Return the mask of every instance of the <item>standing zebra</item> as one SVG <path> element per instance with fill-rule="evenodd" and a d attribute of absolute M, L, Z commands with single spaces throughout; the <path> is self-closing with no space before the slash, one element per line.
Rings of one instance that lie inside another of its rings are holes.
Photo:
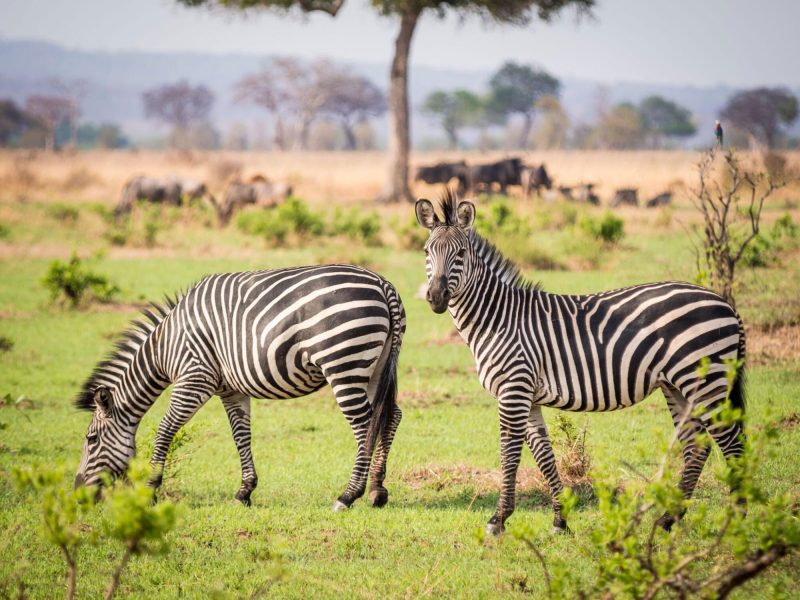
<path fill-rule="evenodd" d="M 595 294 L 576 296 L 548 294 L 523 279 L 518 268 L 472 229 L 476 211 L 472 202 L 460 202 L 449 190 L 442 202 L 444 221 L 440 221 L 430 201 L 421 198 L 416 204 L 417 221 L 431 231 L 426 246 L 427 299 L 433 311 L 440 314 L 448 309 L 460 334 L 474 353 L 481 385 L 498 399 L 501 436 L 502 489 L 496 511 L 486 527 L 488 533 L 499 534 L 514 509 L 516 474 L 525 440 L 551 488 L 555 532 L 568 529 L 557 497 L 563 490 L 541 410 L 542 405 L 572 411 L 605 411 L 632 406 L 660 387 L 663 391 L 683 449 L 685 465 L 679 485 L 684 497 L 690 498 L 710 450 L 694 441 L 698 433 L 707 430 L 728 459 L 742 455 L 744 434 L 741 424 L 722 425 L 712 420 L 728 397 L 727 359 L 744 360 L 744 333 L 742 321 L 733 308 L 713 292 L 691 284 L 671 282 L 649 284 Z M 732 406 L 744 410 L 743 369 L 739 371 L 730 391 Z M 680 515 L 663 514 L 658 523 L 668 531 Z M 705 357 L 710 361 L 704 375 L 698 374 L 697 365 Z"/>
<path fill-rule="evenodd" d="M 118 344 L 113 354 L 97 366 L 75 401 L 78 408 L 94 411 L 75 484 L 97 484 L 103 471 L 116 478 L 124 472 L 135 451 L 135 433 L 144 414 L 168 385 L 174 383 L 169 408 L 158 429 L 152 463 L 157 470 L 156 485 L 160 482 L 167 451 L 175 434 L 214 393 L 220 395 L 229 419 L 242 467 L 242 485 L 235 497 L 247 506 L 258 481 L 251 451 L 250 398 L 298 398 L 330 384 L 338 404 L 350 424 L 358 443 L 357 457 L 348 485 L 333 507 L 337 510 L 347 508 L 365 492 L 368 471 L 370 476 L 370 499 L 376 507 L 388 502 L 388 492 L 383 486 L 388 453 L 402 414 L 396 403 L 396 366 L 405 326 L 405 312 L 395 288 L 382 277 L 365 269 L 345 264 L 211 275 L 199 282 L 179 299 L 145 312 L 147 320 L 135 323 Z"/>

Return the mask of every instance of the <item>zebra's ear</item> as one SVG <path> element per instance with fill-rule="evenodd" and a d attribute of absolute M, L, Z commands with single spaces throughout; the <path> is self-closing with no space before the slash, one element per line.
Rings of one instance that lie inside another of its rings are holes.
<path fill-rule="evenodd" d="M 469 201 L 461 201 L 458 206 L 457 210 L 458 226 L 463 229 L 468 230 L 472 228 L 475 220 L 475 207 L 473 203 Z"/>
<path fill-rule="evenodd" d="M 429 200 L 421 198 L 417 200 L 415 208 L 416 216 L 419 223 L 424 227 L 430 230 L 440 224 L 439 219 L 435 212 L 433 205 Z"/>
<path fill-rule="evenodd" d="M 112 401 L 112 396 L 110 390 L 104 386 L 98 386 L 94 392 L 94 400 L 96 407 L 108 415 L 110 412 Z"/>

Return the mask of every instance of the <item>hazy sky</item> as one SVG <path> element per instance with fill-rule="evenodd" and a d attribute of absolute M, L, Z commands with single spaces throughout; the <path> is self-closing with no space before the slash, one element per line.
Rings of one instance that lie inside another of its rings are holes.
<path fill-rule="evenodd" d="M 606 82 L 625 81 L 703 85 L 728 84 L 737 86 L 770 85 L 800 86 L 800 0 L 599 0 L 594 19 L 577 23 L 573 12 L 567 11 L 554 24 L 535 23 L 524 28 L 488 26 L 473 16 L 462 23 L 454 16 L 441 21 L 432 14 L 424 14 L 412 45 L 412 64 L 461 70 L 494 69 L 507 59 L 538 64 L 560 77 L 574 77 Z M 323 14 L 285 18 L 271 13 L 252 13 L 247 18 L 201 9 L 184 9 L 171 0 L 0 0 L 0 38 L 42 40 L 78 49 L 113 50 L 203 51 L 216 53 L 283 54 L 363 62 L 388 62 L 397 25 L 396 19 L 379 17 L 366 0 L 346 0 L 345 7 L 335 19 Z"/>

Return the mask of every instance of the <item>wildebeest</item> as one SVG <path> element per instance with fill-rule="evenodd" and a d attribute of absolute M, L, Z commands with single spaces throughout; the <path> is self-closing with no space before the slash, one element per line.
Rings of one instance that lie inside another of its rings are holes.
<path fill-rule="evenodd" d="M 262 176 L 254 176 L 247 182 L 235 181 L 230 184 L 226 190 L 222 205 L 217 207 L 220 224 L 225 225 L 229 222 L 234 212 L 246 205 L 252 204 L 266 208 L 274 206 L 283 201 L 292 194 L 292 187 L 288 184 L 281 182 L 273 182 Z"/>
<path fill-rule="evenodd" d="M 141 175 L 133 178 L 126 183 L 123 189 L 120 201 L 115 209 L 115 216 L 119 217 L 130 213 L 135 203 L 139 200 L 175 206 L 180 206 L 184 200 L 200 200 L 209 195 L 206 186 L 202 181 L 175 176 L 171 176 L 164 179 L 158 179 Z"/>
<path fill-rule="evenodd" d="M 422 181 L 428 184 L 447 184 L 454 178 L 458 179 L 460 189 L 466 189 L 468 185 L 469 169 L 464 160 L 456 162 L 440 162 L 430 166 L 421 166 L 417 168 L 415 175 L 415 181 Z"/>
<path fill-rule="evenodd" d="M 537 167 L 527 166 L 522 167 L 520 176 L 523 193 L 527 198 L 531 193 L 534 189 L 538 193 L 543 188 L 549 191 L 552 187 L 552 181 L 543 163 Z"/>
<path fill-rule="evenodd" d="M 600 202 L 598 195 L 594 193 L 594 183 L 585 183 L 587 184 L 582 184 L 575 187 L 575 191 L 574 200 L 581 202 L 585 202 L 597 206 L 601 203 Z"/>
<path fill-rule="evenodd" d="M 672 201 L 672 192 L 666 191 L 647 200 L 646 203 L 646 207 L 652 208 L 669 205 Z"/>
<path fill-rule="evenodd" d="M 523 168 L 523 164 L 521 159 L 515 157 L 502 160 L 492 163 L 471 166 L 469 170 L 470 175 L 469 180 L 469 189 L 473 192 L 484 190 L 491 192 L 493 183 L 497 183 L 500 187 L 500 192 L 505 194 L 509 185 L 522 185 L 521 177 Z"/>
<path fill-rule="evenodd" d="M 616 191 L 611 201 L 610 205 L 613 207 L 618 207 L 624 205 L 639 206 L 638 196 L 638 192 L 636 188 L 621 188 Z"/>

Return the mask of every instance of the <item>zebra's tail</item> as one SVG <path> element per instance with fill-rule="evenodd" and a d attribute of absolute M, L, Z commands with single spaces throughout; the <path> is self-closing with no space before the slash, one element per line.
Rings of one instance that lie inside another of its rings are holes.
<path fill-rule="evenodd" d="M 391 284 L 384 282 L 384 288 L 389 310 L 389 336 L 386 342 L 390 344 L 389 354 L 381 371 L 372 406 L 372 413 L 366 437 L 366 448 L 368 456 L 372 456 L 379 440 L 390 426 L 396 405 L 397 389 L 397 366 L 402 338 L 405 328 L 405 313 L 399 296 Z"/>
<path fill-rule="evenodd" d="M 739 339 L 737 355 L 738 366 L 733 384 L 729 395 L 730 403 L 733 408 L 741 409 L 744 414 L 746 407 L 746 395 L 745 391 L 746 381 L 746 367 L 745 363 L 746 357 L 746 346 L 744 325 L 737 311 L 736 315 L 739 322 Z"/>

